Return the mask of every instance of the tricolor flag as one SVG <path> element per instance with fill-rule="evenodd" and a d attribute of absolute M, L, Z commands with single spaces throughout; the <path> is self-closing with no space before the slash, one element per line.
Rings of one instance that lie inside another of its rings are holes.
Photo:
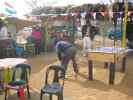
<path fill-rule="evenodd" d="M 10 15 L 16 15 L 17 13 L 17 12 L 13 6 L 7 2 L 6 1 L 4 2 L 5 8 L 5 12 Z"/>

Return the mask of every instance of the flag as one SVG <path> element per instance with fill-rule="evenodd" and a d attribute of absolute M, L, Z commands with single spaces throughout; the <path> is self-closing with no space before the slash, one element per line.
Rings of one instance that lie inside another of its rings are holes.
<path fill-rule="evenodd" d="M 5 12 L 9 15 L 16 15 L 17 13 L 16 9 L 10 4 L 9 3 L 5 1 L 4 3 L 5 7 Z"/>
<path fill-rule="evenodd" d="M 14 9 L 14 7 L 8 3 L 6 1 L 4 4 L 9 7 Z"/>

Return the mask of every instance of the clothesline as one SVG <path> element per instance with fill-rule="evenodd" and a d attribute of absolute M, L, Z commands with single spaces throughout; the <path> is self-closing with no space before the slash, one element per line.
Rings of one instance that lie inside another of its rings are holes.
<path fill-rule="evenodd" d="M 108 13 L 113 14 L 111 15 L 116 14 L 120 14 L 120 15 L 124 14 L 124 11 L 120 11 L 120 12 L 84 12 L 78 13 L 80 12 L 76 13 L 77 12 L 73 13 L 69 13 L 55 14 L 47 14 L 33 15 L 27 15 L 30 16 L 35 17 L 48 16 L 58 16 L 58 15 L 63 16 L 74 15 L 72 16 L 76 15 L 80 15 L 78 14 L 83 15 L 90 14 L 93 15 L 98 14 L 102 13 L 100 14 L 104 15 Z M 133 11 L 128 11 L 128 15 L 132 14 L 133 12 Z"/>

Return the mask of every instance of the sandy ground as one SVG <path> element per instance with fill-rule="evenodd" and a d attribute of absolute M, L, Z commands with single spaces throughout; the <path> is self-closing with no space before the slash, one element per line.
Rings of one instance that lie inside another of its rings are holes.
<path fill-rule="evenodd" d="M 133 60 L 133 54 L 127 57 L 127 64 L 126 71 L 125 73 L 121 73 L 120 70 L 121 66 L 120 61 L 117 65 L 115 81 L 115 85 L 110 85 L 108 84 L 109 70 L 104 68 L 103 65 L 103 63 L 97 62 L 94 65 L 94 80 L 92 81 L 88 81 L 87 76 L 88 73 L 87 62 L 86 58 L 84 57 L 80 54 L 78 54 L 77 59 L 77 61 L 80 72 L 77 79 L 74 78 L 73 73 L 73 69 L 71 64 L 69 64 L 67 74 L 68 77 L 67 78 L 65 81 L 64 90 L 64 100 L 133 100 L 133 81 L 132 77 L 133 73 L 133 66 L 132 68 Z M 40 90 L 44 83 L 45 77 L 44 78 L 46 70 L 46 69 L 49 64 L 56 64 L 60 63 L 58 61 L 55 53 L 47 53 L 49 54 L 45 54 L 39 55 L 29 59 L 28 62 L 28 63 L 32 65 L 32 72 L 30 80 L 31 92 L 31 99 L 29 100 L 39 100 L 40 92 Z M 18 99 L 15 92 L 11 92 L 8 100 L 18 100 Z M 5 100 L 3 99 L 3 95 L 0 95 L 0 100 Z M 50 100 L 45 98 L 47 98 L 45 95 L 44 99 L 47 100 Z M 53 100 L 57 100 L 55 96 Z"/>

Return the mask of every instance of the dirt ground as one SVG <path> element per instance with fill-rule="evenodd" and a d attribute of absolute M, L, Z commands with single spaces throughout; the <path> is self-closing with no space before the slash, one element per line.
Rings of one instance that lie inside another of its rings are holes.
<path fill-rule="evenodd" d="M 109 74 L 109 70 L 104 68 L 103 65 L 103 63 L 97 62 L 94 65 L 94 79 L 93 81 L 89 81 L 87 78 L 88 70 L 87 66 L 87 62 L 86 58 L 81 55 L 81 53 L 80 52 L 77 56 L 77 61 L 80 72 L 77 79 L 74 78 L 73 73 L 73 69 L 71 64 L 69 64 L 67 74 L 67 79 L 65 80 L 64 91 L 64 100 L 133 100 L 133 81 L 132 77 L 133 73 L 133 66 L 132 68 L 133 60 L 133 54 L 128 56 L 127 59 L 126 72 L 124 73 L 120 72 L 120 68 L 121 68 L 120 62 L 117 64 L 115 81 L 115 85 L 109 85 L 108 82 Z M 44 54 L 33 57 L 28 59 L 28 63 L 31 64 L 32 68 L 31 79 L 30 77 L 31 95 L 31 99 L 29 100 L 39 100 L 40 94 L 40 90 L 43 85 L 44 85 L 45 75 L 46 69 L 48 65 L 53 64 L 59 64 L 57 57 L 55 53 L 46 53 L 48 54 Z M 18 100 L 18 99 L 15 92 L 11 92 L 8 100 Z M 4 95 L 0 95 L 0 100 L 3 100 Z M 50 100 L 45 98 L 47 98 L 47 96 L 46 95 L 44 98 L 46 100 Z M 53 100 L 57 100 L 55 96 Z"/>

